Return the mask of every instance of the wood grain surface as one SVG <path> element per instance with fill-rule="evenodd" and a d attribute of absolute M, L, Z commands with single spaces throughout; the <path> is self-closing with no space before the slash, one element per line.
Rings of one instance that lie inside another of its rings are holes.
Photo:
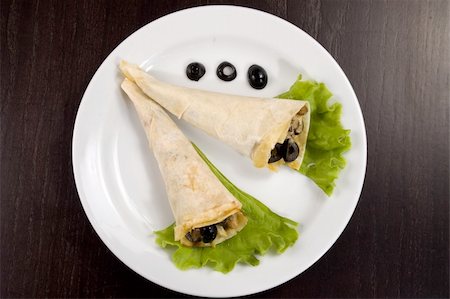
<path fill-rule="evenodd" d="M 1 107 L 0 147 L 1 175 L 1 297 L 180 297 L 184 295 L 159 287 L 136 274 L 114 256 L 97 236 L 82 209 L 74 182 L 71 161 L 71 139 L 76 112 L 84 91 L 95 71 L 110 52 L 127 36 L 142 26 L 159 17 L 180 9 L 205 4 L 234 4 L 253 7 L 285 18 L 317 39 L 332 55 L 345 71 L 357 94 L 365 117 L 368 137 L 368 157 L 367 174 L 360 202 L 349 224 L 340 238 L 326 255 L 301 275 L 279 287 L 256 295 L 265 297 L 449 297 L 449 41 L 449 1 L 431 0 L 384 0 L 246 1 L 137 1 L 81 0 L 51 1 L 1 0 Z"/>

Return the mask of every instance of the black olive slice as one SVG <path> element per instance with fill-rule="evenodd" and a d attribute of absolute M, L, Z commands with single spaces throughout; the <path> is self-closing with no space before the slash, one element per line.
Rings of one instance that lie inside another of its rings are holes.
<path fill-rule="evenodd" d="M 284 154 L 284 158 L 285 162 L 291 162 L 296 160 L 299 155 L 299 148 L 296 142 L 291 139 L 286 139 L 284 143 L 286 147 L 286 150 Z"/>
<path fill-rule="evenodd" d="M 209 243 L 213 241 L 216 237 L 217 233 L 217 229 L 216 225 L 209 225 L 211 226 L 202 227 L 200 228 L 200 232 L 202 236 L 204 244 L 205 243 Z"/>
<path fill-rule="evenodd" d="M 266 71 L 261 66 L 257 65 L 252 65 L 248 70 L 248 81 L 251 86 L 256 89 L 262 89 L 266 86 L 268 81 L 268 77 Z"/>
<path fill-rule="evenodd" d="M 226 61 L 223 61 L 217 68 L 217 69 L 216 73 L 219 78 L 224 81 L 231 81 L 235 79 L 237 75 L 237 72 L 235 67 L 230 63 Z"/>
<path fill-rule="evenodd" d="M 278 161 L 283 158 L 284 154 L 284 144 L 278 143 L 277 143 L 271 152 L 271 156 L 268 161 L 268 163 L 273 163 Z"/>
<path fill-rule="evenodd" d="M 189 79 L 194 81 L 198 81 L 201 77 L 203 77 L 206 71 L 205 72 L 205 68 L 203 64 L 197 62 L 193 62 L 188 65 L 186 69 L 186 74 Z"/>

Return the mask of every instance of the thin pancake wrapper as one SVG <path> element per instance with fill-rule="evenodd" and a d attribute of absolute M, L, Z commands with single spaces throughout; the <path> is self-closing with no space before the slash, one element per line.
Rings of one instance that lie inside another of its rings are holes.
<path fill-rule="evenodd" d="M 187 246 L 213 246 L 232 237 L 246 225 L 247 220 L 241 211 L 241 204 L 218 180 L 197 153 L 189 141 L 161 107 L 148 98 L 135 83 L 125 78 L 121 86 L 133 103 L 146 133 L 150 148 L 152 149 L 165 183 L 167 193 L 171 208 L 175 218 L 175 240 Z M 218 230 L 216 238 L 211 243 L 192 242 L 186 238 L 186 234 L 198 228 L 220 223 L 225 220 L 227 221 L 227 225 L 217 225 Z"/>
<path fill-rule="evenodd" d="M 184 120 L 214 137 L 226 143 L 251 159 L 256 167 L 268 167 L 275 170 L 279 164 L 285 164 L 296 170 L 300 168 L 304 155 L 310 120 L 309 102 L 296 100 L 285 100 L 281 101 L 276 99 L 248 97 L 211 92 L 177 86 L 162 82 L 145 72 L 136 65 L 122 61 L 120 67 L 125 76 L 136 83 L 144 93 L 180 119 Z M 289 135 L 298 146 L 299 155 L 292 162 L 286 162 L 282 159 L 273 163 L 268 163 L 272 151 L 277 143 L 283 143 Z"/>

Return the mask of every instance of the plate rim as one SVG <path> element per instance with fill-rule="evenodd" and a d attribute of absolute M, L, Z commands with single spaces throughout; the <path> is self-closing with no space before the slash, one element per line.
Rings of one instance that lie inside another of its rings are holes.
<path fill-rule="evenodd" d="M 223 297 L 236 297 L 262 293 L 281 286 L 287 283 L 300 275 L 315 264 L 331 249 L 350 223 L 361 198 L 361 194 L 363 189 L 367 171 L 367 131 L 360 103 L 352 86 L 345 73 L 331 54 L 315 39 L 305 31 L 289 21 L 280 17 L 264 11 L 244 6 L 234 5 L 202 5 L 183 9 L 172 12 L 159 17 L 147 23 L 134 31 L 125 38 L 116 46 L 111 51 L 103 60 L 94 73 L 84 91 L 78 107 L 74 123 L 72 139 L 72 170 L 78 195 L 84 211 L 92 227 L 100 239 L 119 261 L 139 275 L 162 288 L 172 291 L 197 296 L 204 296 L 220 298 Z M 354 204 L 348 219 L 342 227 L 337 230 L 339 232 L 334 240 L 324 249 L 322 254 L 308 263 L 309 264 L 304 270 L 296 271 L 294 275 L 280 283 L 277 282 L 269 287 L 265 287 L 256 291 L 247 291 L 231 296 L 218 294 L 214 295 L 210 294 L 206 295 L 199 290 L 191 291 L 183 290 L 175 288 L 164 282 L 144 273 L 135 267 L 125 262 L 127 259 L 110 242 L 96 222 L 93 215 L 87 205 L 88 200 L 81 191 L 79 187 L 81 185 L 79 175 L 76 170 L 77 158 L 77 140 L 81 119 L 80 112 L 86 104 L 85 96 L 95 80 L 94 79 L 99 75 L 99 71 L 110 57 L 128 40 L 151 24 L 164 18 L 181 13 L 186 13 L 193 10 L 203 10 L 216 9 L 219 8 L 225 8 L 241 10 L 261 14 L 275 21 L 283 23 L 304 34 L 307 39 L 309 39 L 318 46 L 323 53 L 328 56 L 344 79 L 345 83 L 356 100 L 357 107 L 362 124 L 361 137 L 362 151 L 364 155 L 362 158 L 364 168 L 362 182 L 358 192 L 357 199 Z"/>

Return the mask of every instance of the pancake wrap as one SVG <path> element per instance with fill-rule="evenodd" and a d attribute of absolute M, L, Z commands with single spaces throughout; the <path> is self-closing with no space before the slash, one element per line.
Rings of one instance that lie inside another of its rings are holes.
<path fill-rule="evenodd" d="M 150 147 L 153 152 L 164 180 L 168 198 L 175 220 L 175 240 L 179 241 L 186 246 L 213 246 L 232 237 L 246 225 L 247 220 L 241 211 L 241 204 L 220 182 L 200 157 L 190 142 L 162 108 L 146 96 L 136 84 L 126 78 L 121 86 L 133 103 L 146 134 Z M 223 223 L 217 226 L 217 235 L 212 242 L 192 241 L 194 235 L 189 235 L 190 239 L 185 235 L 197 233 L 202 228 L 219 223 Z"/>
<path fill-rule="evenodd" d="M 126 77 L 137 84 L 145 94 L 180 119 L 184 120 L 214 137 L 224 142 L 251 159 L 256 167 L 268 167 L 274 171 L 281 164 L 286 164 L 290 167 L 297 170 L 300 168 L 304 155 L 310 122 L 310 110 L 309 103 L 305 101 L 250 97 L 225 94 L 177 86 L 160 81 L 133 64 L 122 61 L 120 67 Z M 277 144 L 282 144 L 287 140 L 294 141 L 298 148 L 298 157 L 293 155 L 294 159 L 282 159 L 269 163 Z"/>

